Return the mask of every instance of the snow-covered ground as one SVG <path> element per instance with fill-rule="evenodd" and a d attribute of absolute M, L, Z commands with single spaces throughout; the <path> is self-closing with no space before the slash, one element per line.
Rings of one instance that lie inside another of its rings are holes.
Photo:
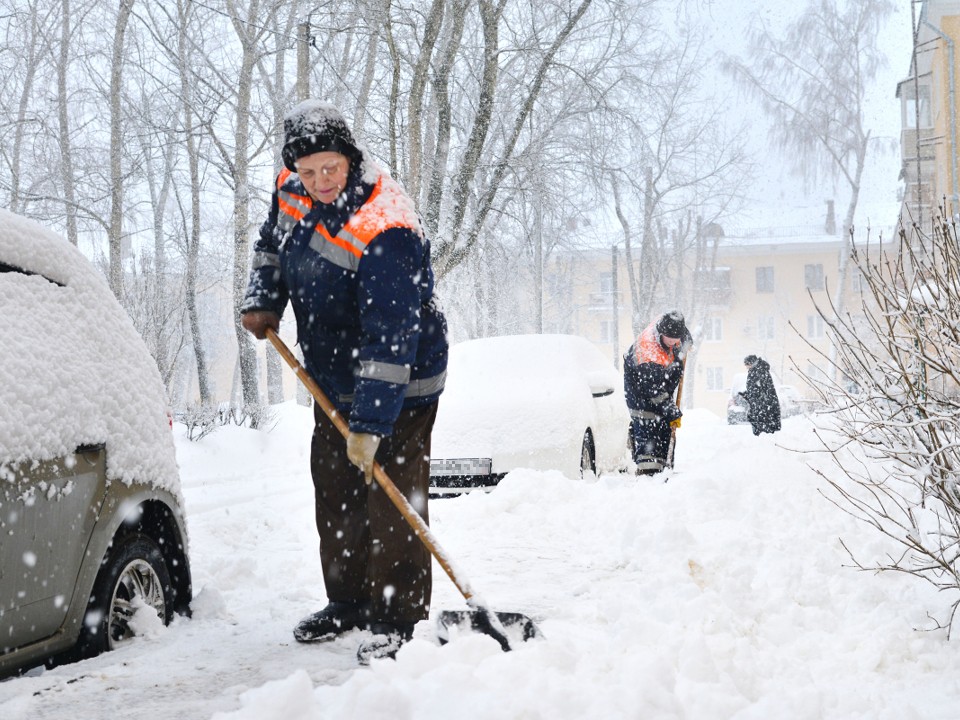
<path fill-rule="evenodd" d="M 270 434 L 228 426 L 194 444 L 175 429 L 191 539 L 195 591 L 194 618 L 155 628 L 115 652 L 88 661 L 0 682 L 0 719 L 105 718 L 296 720 L 310 718 L 484 718 L 488 719 L 675 718 L 890 718 L 895 720 L 957 718 L 960 705 L 960 652 L 927 617 L 927 609 L 946 608 L 950 599 L 907 577 L 852 571 L 838 538 L 867 555 L 883 552 L 882 541 L 821 497 L 823 482 L 807 464 L 827 466 L 825 458 L 788 450 L 813 446 L 811 426 L 806 418 L 791 418 L 778 435 L 753 437 L 748 426 L 732 426 L 704 411 L 688 411 L 678 437 L 677 468 L 668 480 L 613 475 L 585 482 L 550 472 L 514 471 L 495 492 L 432 502 L 433 529 L 445 550 L 492 608 L 527 613 L 546 636 L 505 654 L 485 635 L 467 634 L 439 647 L 430 623 L 422 623 L 397 658 L 360 668 L 354 658 L 360 631 L 325 645 L 304 646 L 292 641 L 291 628 L 300 617 L 324 605 L 307 464 L 310 411 L 288 403 Z M 435 568 L 434 609 L 462 609 L 463 599 L 439 568 Z"/>

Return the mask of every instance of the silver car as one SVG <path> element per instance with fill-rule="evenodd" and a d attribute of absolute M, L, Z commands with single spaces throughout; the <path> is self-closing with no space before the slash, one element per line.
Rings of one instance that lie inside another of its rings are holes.
<path fill-rule="evenodd" d="M 0 678 L 37 666 L 85 658 L 109 649 L 135 635 L 139 613 L 154 613 L 168 623 L 176 613 L 187 614 L 192 595 L 186 530 L 173 442 L 163 385 L 147 348 L 99 274 L 74 246 L 32 221 L 0 209 L 0 303 L 6 320 L 0 325 L 0 597 Z"/>

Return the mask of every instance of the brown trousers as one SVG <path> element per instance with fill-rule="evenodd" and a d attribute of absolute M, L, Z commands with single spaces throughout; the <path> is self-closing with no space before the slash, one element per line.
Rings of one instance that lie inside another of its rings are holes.
<path fill-rule="evenodd" d="M 346 441 L 320 407 L 314 405 L 315 425 L 311 451 L 311 468 L 316 498 L 316 522 L 320 538 L 320 553 L 326 592 L 329 601 L 369 603 L 372 621 L 415 623 L 428 617 L 432 587 L 431 555 L 384 491 L 374 482 L 367 487 L 362 472 L 346 459 Z M 389 477 L 425 521 L 429 523 L 428 508 L 430 436 L 437 412 L 437 402 L 427 406 L 402 410 L 391 435 L 382 439 L 376 457 Z"/>

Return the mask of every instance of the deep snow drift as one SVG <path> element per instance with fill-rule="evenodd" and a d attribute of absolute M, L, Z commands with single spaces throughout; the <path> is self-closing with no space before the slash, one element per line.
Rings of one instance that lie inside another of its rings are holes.
<path fill-rule="evenodd" d="M 396 658 L 360 668 L 355 659 L 359 631 L 324 646 L 295 644 L 290 631 L 299 617 L 323 605 L 307 463 L 310 410 L 288 403 L 279 410 L 275 429 L 267 434 L 228 426 L 194 444 L 175 431 L 190 530 L 196 597 L 193 619 L 155 628 L 116 652 L 85 662 L 0 683 L 0 718 L 109 718 L 122 714 L 164 719 L 439 718 L 757 718 L 955 718 L 960 701 L 960 662 L 955 644 L 933 628 L 927 609 L 946 609 L 951 599 L 908 577 L 853 571 L 838 538 L 869 558 L 885 551 L 884 542 L 821 497 L 823 482 L 807 464 L 827 465 L 826 458 L 785 449 L 814 447 L 809 420 L 790 418 L 780 434 L 754 438 L 748 426 L 731 426 L 703 411 L 688 411 L 678 437 L 677 469 L 669 480 L 610 475 L 584 482 L 551 472 L 515 471 L 495 492 L 432 503 L 433 530 L 448 554 L 493 609 L 526 612 L 547 637 L 506 654 L 486 635 L 466 635 L 441 648 L 427 622 Z M 456 589 L 435 565 L 434 609 L 465 607 Z"/>

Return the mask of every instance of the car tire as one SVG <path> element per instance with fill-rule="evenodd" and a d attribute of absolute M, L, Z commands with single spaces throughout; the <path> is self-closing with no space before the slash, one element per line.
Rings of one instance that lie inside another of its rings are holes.
<path fill-rule="evenodd" d="M 589 428 L 584 433 L 581 450 L 580 467 L 581 478 L 588 473 L 596 474 L 596 458 L 595 447 L 592 432 Z"/>
<path fill-rule="evenodd" d="M 113 649 L 121 642 L 134 636 L 134 632 L 129 626 L 129 621 L 141 602 L 154 609 L 165 625 L 172 619 L 174 592 L 165 560 L 157 543 L 147 535 L 137 533 L 115 538 L 109 547 L 101 565 L 88 605 L 77 646 L 77 655 L 81 658 L 88 658 Z"/>

